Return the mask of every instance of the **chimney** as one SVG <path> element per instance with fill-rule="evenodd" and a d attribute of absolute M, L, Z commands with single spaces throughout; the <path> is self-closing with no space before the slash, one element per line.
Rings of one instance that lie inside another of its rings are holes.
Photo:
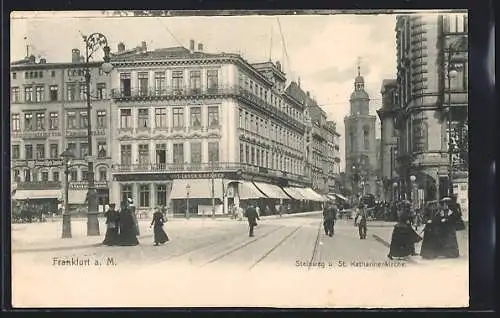
<path fill-rule="evenodd" d="M 39 63 L 40 64 L 45 64 L 46 63 L 46 59 L 45 58 L 40 58 Z"/>
<path fill-rule="evenodd" d="M 198 43 L 198 51 L 201 52 L 203 51 L 203 44 L 202 43 Z"/>
<path fill-rule="evenodd" d="M 281 71 L 282 70 L 281 63 L 278 61 L 276 61 L 276 66 L 279 71 Z"/>
<path fill-rule="evenodd" d="M 34 64 L 36 61 L 36 57 L 34 55 L 30 55 L 29 58 L 29 62 L 30 64 Z"/>
<path fill-rule="evenodd" d="M 118 53 L 124 52 L 125 50 L 125 44 L 122 42 L 121 41 L 118 45 Z"/>
<path fill-rule="evenodd" d="M 310 97 L 310 93 L 311 92 L 307 91 L 307 96 Z"/>
<path fill-rule="evenodd" d="M 195 48 L 195 42 L 192 38 L 190 41 L 190 45 L 189 49 L 191 53 L 193 53 Z"/>
<path fill-rule="evenodd" d="M 300 81 L 300 77 L 298 77 L 298 86 L 300 89 L 300 83 L 301 85 Z"/>
<path fill-rule="evenodd" d="M 78 49 L 73 49 L 72 52 L 72 63 L 76 63 L 80 62 L 80 50 Z"/>
<path fill-rule="evenodd" d="M 141 44 L 141 48 L 143 52 L 146 52 L 147 50 L 147 45 L 146 41 L 142 41 Z"/>

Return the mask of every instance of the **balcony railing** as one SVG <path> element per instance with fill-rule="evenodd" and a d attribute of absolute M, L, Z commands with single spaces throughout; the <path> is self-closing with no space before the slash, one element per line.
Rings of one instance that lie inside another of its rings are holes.
<path fill-rule="evenodd" d="M 113 89 L 111 92 L 112 97 L 117 101 L 138 100 L 153 100 L 174 99 L 186 97 L 212 97 L 228 95 L 233 95 L 253 103 L 262 109 L 273 114 L 280 119 L 293 125 L 300 129 L 305 129 L 305 125 L 287 114 L 272 104 L 244 88 L 238 85 L 233 86 L 219 86 L 211 88 L 198 88 L 194 89 L 188 88 L 179 88 L 167 87 L 162 89 L 148 88 L 132 88 L 128 90 L 118 89 Z"/>
<path fill-rule="evenodd" d="M 117 174 L 124 173 L 157 173 L 162 172 L 166 173 L 191 172 L 208 172 L 235 171 L 240 170 L 243 172 L 258 174 L 283 178 L 300 181 L 308 182 L 308 177 L 302 175 L 289 172 L 285 172 L 277 169 L 267 168 L 245 163 L 233 162 L 219 162 L 215 163 L 204 163 L 164 164 L 160 163 L 140 164 L 117 164 L 113 165 L 113 173 Z"/>
<path fill-rule="evenodd" d="M 61 189 L 62 185 L 63 184 L 59 181 L 20 181 L 22 182 L 17 182 L 17 189 L 20 190 L 32 190 L 51 189 Z"/>

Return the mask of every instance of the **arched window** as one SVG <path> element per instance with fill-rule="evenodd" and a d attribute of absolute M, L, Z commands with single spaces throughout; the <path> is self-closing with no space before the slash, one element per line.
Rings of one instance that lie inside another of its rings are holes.
<path fill-rule="evenodd" d="M 106 168 L 102 167 L 100 168 L 99 169 L 99 179 L 97 180 L 102 181 L 107 181 L 107 172 Z"/>
<path fill-rule="evenodd" d="M 368 126 L 364 126 L 363 131 L 363 135 L 364 139 L 363 140 L 364 148 L 365 150 L 369 150 L 370 146 L 369 137 L 369 128 Z"/>

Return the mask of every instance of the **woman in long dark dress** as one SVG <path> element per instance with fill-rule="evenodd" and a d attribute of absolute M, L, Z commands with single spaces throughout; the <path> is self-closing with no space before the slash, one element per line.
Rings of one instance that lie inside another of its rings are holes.
<path fill-rule="evenodd" d="M 403 202 L 400 207 L 401 211 L 398 222 L 395 226 L 393 231 L 391 240 L 390 249 L 388 256 L 389 259 L 393 259 L 393 257 L 400 258 L 407 257 L 411 255 L 415 255 L 415 243 L 416 243 L 423 239 L 418 235 L 412 227 L 410 221 L 410 212 L 409 214 L 410 202 Z"/>
<path fill-rule="evenodd" d="M 154 232 L 154 245 L 157 246 L 157 245 L 166 243 L 169 239 L 166 233 L 163 229 L 163 226 L 166 221 L 162 213 L 158 211 L 156 211 L 153 215 L 153 219 L 150 227 L 153 226 Z"/>
<path fill-rule="evenodd" d="M 120 222 L 119 245 L 122 246 L 134 246 L 140 244 L 136 236 L 137 235 L 136 230 L 135 223 L 130 210 L 125 201 L 121 203 L 120 216 Z"/>
<path fill-rule="evenodd" d="M 107 228 L 105 238 L 102 244 L 109 246 L 117 245 L 119 241 L 119 213 L 115 209 L 115 204 L 110 204 L 109 209 L 105 212 L 106 222 Z"/>

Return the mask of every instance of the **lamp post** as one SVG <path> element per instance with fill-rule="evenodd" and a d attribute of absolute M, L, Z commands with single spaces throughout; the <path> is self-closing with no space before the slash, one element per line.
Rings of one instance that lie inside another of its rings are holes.
<path fill-rule="evenodd" d="M 186 218 L 189 219 L 190 217 L 189 203 L 190 189 L 190 184 L 187 184 L 186 187 Z"/>
<path fill-rule="evenodd" d="M 104 52 L 104 63 L 100 66 L 104 73 L 108 74 L 112 71 L 113 67 L 110 61 L 110 49 L 108 45 L 106 37 L 100 33 L 93 33 L 88 36 L 83 36 L 86 51 L 85 62 L 85 76 L 86 88 L 87 110 L 87 114 L 88 160 L 88 191 L 87 234 L 89 236 L 95 236 L 100 235 L 99 230 L 98 212 L 96 198 L 96 190 L 94 180 L 94 164 L 92 156 L 92 129 L 91 98 L 90 92 L 91 88 L 90 60 L 95 52 L 102 47 Z"/>
<path fill-rule="evenodd" d="M 412 202 L 414 207 L 416 207 L 417 203 L 416 201 L 417 199 L 417 194 L 415 190 L 416 190 L 416 177 L 413 175 L 410 176 L 411 186 L 411 194 L 410 199 Z"/>
<path fill-rule="evenodd" d="M 396 200 L 398 199 L 398 195 L 397 190 L 398 184 L 399 183 L 395 182 L 392 184 L 393 188 L 393 199 Z"/>
<path fill-rule="evenodd" d="M 62 234 L 61 238 L 72 238 L 71 227 L 71 216 L 69 210 L 69 204 L 68 200 L 69 194 L 69 170 L 70 160 L 75 157 L 73 153 L 70 149 L 66 149 L 60 156 L 63 158 L 64 168 L 65 179 L 64 180 L 64 209 L 62 218 L 63 218 Z"/>
<path fill-rule="evenodd" d="M 454 52 L 453 46 L 450 44 L 447 50 L 447 71 L 448 93 L 448 106 L 447 104 L 448 112 L 447 120 L 448 128 L 448 196 L 452 197 L 453 193 L 453 184 L 452 180 L 453 162 L 453 154 L 452 131 L 452 108 L 451 99 L 452 95 L 451 88 L 451 78 L 456 77 L 458 72 L 452 64 L 452 59 Z"/>

